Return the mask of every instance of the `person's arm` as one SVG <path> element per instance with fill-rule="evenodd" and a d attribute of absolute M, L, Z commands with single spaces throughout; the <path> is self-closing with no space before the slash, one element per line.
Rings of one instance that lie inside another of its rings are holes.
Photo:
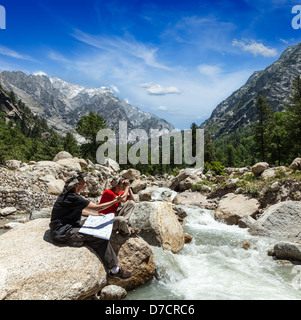
<path fill-rule="evenodd" d="M 121 202 L 126 202 L 127 200 L 131 200 L 135 201 L 135 198 L 133 192 L 130 187 L 130 183 L 129 180 L 125 180 L 124 182 L 125 186 L 125 190 L 123 195 L 122 196 Z"/>
<path fill-rule="evenodd" d="M 89 215 L 94 216 L 102 216 L 105 214 L 99 213 L 95 211 L 92 212 L 92 211 L 83 210 L 82 213 L 83 216 L 91 216 Z"/>
<path fill-rule="evenodd" d="M 89 204 L 84 210 L 90 210 L 97 211 L 97 212 L 108 208 L 116 203 L 121 201 L 121 196 L 116 196 L 112 201 L 104 203 L 98 205 L 91 202 Z M 102 214 L 97 214 L 100 215 Z"/>
<path fill-rule="evenodd" d="M 133 192 L 131 188 L 129 188 L 130 201 L 131 200 L 132 200 L 136 202 L 136 200 Z"/>
<path fill-rule="evenodd" d="M 126 186 L 123 194 L 122 195 L 120 202 L 124 203 L 125 202 L 128 200 L 129 193 L 130 187 L 128 186 Z"/>

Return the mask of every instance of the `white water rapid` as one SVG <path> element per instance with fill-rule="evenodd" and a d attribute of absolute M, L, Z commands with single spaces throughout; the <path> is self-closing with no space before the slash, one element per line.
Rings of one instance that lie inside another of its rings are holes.
<path fill-rule="evenodd" d="M 267 255 L 267 251 L 273 248 L 277 240 L 268 238 L 251 236 L 246 229 L 242 229 L 237 226 L 231 226 L 215 221 L 211 211 L 205 210 L 195 207 L 184 207 L 188 214 L 183 225 L 185 231 L 194 237 L 192 243 L 186 244 L 181 252 L 176 255 L 153 246 L 159 279 L 154 279 L 148 284 L 128 293 L 126 300 L 228 300 L 293 299 L 301 299 L 301 285 L 296 289 L 292 284 L 294 279 L 297 275 L 292 272 L 294 265 L 281 265 Z M 245 240 L 250 243 L 250 250 L 243 249 L 242 245 Z"/>

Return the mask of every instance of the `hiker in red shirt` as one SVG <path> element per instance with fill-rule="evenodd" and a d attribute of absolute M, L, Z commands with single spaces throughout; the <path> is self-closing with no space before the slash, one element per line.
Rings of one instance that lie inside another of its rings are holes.
<path fill-rule="evenodd" d="M 120 201 L 106 209 L 99 211 L 99 215 L 105 215 L 111 213 L 115 213 L 115 217 L 113 226 L 113 230 L 116 230 L 127 236 L 133 234 L 139 233 L 139 229 L 129 227 L 129 221 L 130 217 L 135 205 L 135 200 L 134 195 L 131 189 L 129 180 L 126 180 L 116 177 L 111 180 L 108 190 L 107 188 L 103 193 L 99 204 L 110 202 L 115 198 L 121 195 L 123 196 Z M 124 204 L 120 208 L 120 202 Z"/>

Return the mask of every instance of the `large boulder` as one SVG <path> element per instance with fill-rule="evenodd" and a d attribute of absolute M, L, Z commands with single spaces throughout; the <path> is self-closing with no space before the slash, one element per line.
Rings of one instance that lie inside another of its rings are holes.
<path fill-rule="evenodd" d="M 135 180 L 136 179 L 140 179 L 141 174 L 139 173 L 141 172 L 135 169 L 127 169 L 129 170 L 125 170 L 121 172 L 121 176 L 126 179 L 131 179 Z"/>
<path fill-rule="evenodd" d="M 175 190 L 177 188 L 181 181 L 185 180 L 187 178 L 194 173 L 194 169 L 188 168 L 180 170 L 179 174 L 170 181 L 167 183 L 167 187 L 171 189 L 171 190 Z"/>
<path fill-rule="evenodd" d="M 32 169 L 34 170 L 38 170 L 51 169 L 58 170 L 62 169 L 62 166 L 57 163 L 58 162 L 48 161 L 39 161 L 34 164 Z"/>
<path fill-rule="evenodd" d="M 165 250 L 169 250 L 175 253 L 179 252 L 184 246 L 184 234 L 183 229 L 177 218 L 175 213 L 172 208 L 171 204 L 164 202 L 159 201 L 155 202 L 146 202 L 136 203 L 135 207 L 131 216 L 130 221 L 131 226 L 141 229 L 140 236 L 150 244 L 156 246 L 161 246 Z"/>
<path fill-rule="evenodd" d="M 108 284 L 107 274 L 101 261 L 91 248 L 85 247 L 76 248 L 63 245 L 54 245 L 50 239 L 48 227 L 50 219 L 37 219 L 4 234 L 0 238 L 0 299 L 13 300 L 70 300 L 83 299 L 96 293 Z M 129 269 L 135 276 L 132 282 L 124 282 L 126 286 L 132 288 L 148 281 L 154 272 L 154 263 L 151 249 L 146 242 L 139 238 L 126 239 L 120 246 L 118 256 L 120 265 L 127 265 Z M 140 252 L 136 252 L 137 248 L 143 252 L 143 265 Z M 130 259 L 131 265 L 127 264 Z"/>
<path fill-rule="evenodd" d="M 219 204 L 214 213 L 216 219 L 220 221 L 222 220 L 226 222 L 227 224 L 232 225 L 237 225 L 240 219 L 246 216 L 254 216 L 258 212 L 259 206 L 259 202 L 255 199 L 250 199 L 244 195 L 229 193 L 222 198 Z"/>
<path fill-rule="evenodd" d="M 15 170 L 13 169 L 18 169 L 20 166 L 22 162 L 18 160 L 7 160 L 5 163 L 5 165 L 9 168 Z"/>
<path fill-rule="evenodd" d="M 154 259 L 153 252 L 150 246 L 147 242 L 140 238 L 128 238 L 123 236 L 118 233 L 113 232 L 111 239 L 111 243 L 115 252 L 116 252 L 119 261 L 119 265 L 123 268 L 132 272 L 132 277 L 128 279 L 124 280 L 117 278 L 108 278 L 108 285 L 116 285 L 123 288 L 127 290 L 127 291 L 132 290 L 143 284 L 147 283 L 152 278 L 155 273 L 155 263 Z"/>
<path fill-rule="evenodd" d="M 48 193 L 52 195 L 59 195 L 63 191 L 65 183 L 63 180 L 59 179 L 55 179 L 47 183 L 48 189 Z"/>
<path fill-rule="evenodd" d="M 136 194 L 140 191 L 145 189 L 147 186 L 147 181 L 139 180 L 141 179 L 137 179 L 132 182 L 131 187 L 132 191 Z"/>
<path fill-rule="evenodd" d="M 301 170 L 301 158 L 295 158 L 292 163 L 291 162 L 290 168 L 294 170 Z"/>
<path fill-rule="evenodd" d="M 269 168 L 269 164 L 265 162 L 258 162 L 260 163 L 256 163 L 252 168 L 252 172 L 256 175 L 259 175 L 264 171 Z"/>
<path fill-rule="evenodd" d="M 296 240 L 301 240 L 301 202 L 297 201 L 286 201 L 275 204 L 269 207 L 251 227 L 248 231 L 252 234 L 264 236 L 268 236 L 276 238 Z"/>
<path fill-rule="evenodd" d="M 104 162 L 104 166 L 105 166 L 112 169 L 116 172 L 119 172 L 120 171 L 120 167 L 118 163 L 112 159 L 108 158 L 106 158 Z"/>
<path fill-rule="evenodd" d="M 77 172 L 81 171 L 81 166 L 77 159 L 73 159 L 67 158 L 69 159 L 65 159 L 57 160 L 56 163 L 66 168 Z"/>
<path fill-rule="evenodd" d="M 166 187 L 167 187 L 173 190 L 184 191 L 190 189 L 196 184 L 200 183 L 205 177 L 202 172 L 204 172 L 202 168 L 188 168 L 180 170 L 178 175 L 166 183 Z"/>
<path fill-rule="evenodd" d="M 204 207 L 210 204 L 209 203 L 207 200 L 206 196 L 205 196 L 198 192 L 187 192 L 178 193 L 174 198 L 172 202 L 176 205 L 189 205 L 203 207 Z"/>
<path fill-rule="evenodd" d="M 59 160 L 66 159 L 71 159 L 73 158 L 71 154 L 65 151 L 62 151 L 58 153 L 53 159 L 54 163 L 55 162 Z"/>

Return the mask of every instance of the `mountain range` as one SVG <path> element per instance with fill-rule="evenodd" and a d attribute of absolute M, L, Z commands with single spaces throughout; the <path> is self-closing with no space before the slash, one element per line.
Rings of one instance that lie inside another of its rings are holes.
<path fill-rule="evenodd" d="M 79 119 L 91 111 L 101 115 L 106 121 L 107 127 L 114 130 L 118 135 L 119 121 L 127 121 L 129 131 L 138 128 L 142 128 L 148 132 L 151 128 L 170 131 L 174 129 L 173 125 L 163 119 L 134 107 L 116 97 L 110 88 L 104 87 L 87 89 L 81 86 L 69 83 L 58 78 L 50 78 L 45 75 L 27 75 L 20 71 L 15 72 L 3 71 L 0 75 L 0 83 L 6 91 L 14 91 L 18 99 L 22 100 L 34 113 L 46 119 L 49 125 L 63 134 L 69 131 L 75 133 L 75 127 Z M 259 95 L 263 96 L 272 107 L 274 111 L 281 111 L 291 92 L 292 82 L 301 72 L 301 43 L 295 46 L 289 46 L 276 61 L 264 70 L 254 72 L 243 86 L 234 92 L 214 109 L 209 119 L 202 123 L 199 127 L 212 134 L 213 139 L 233 133 L 256 120 L 256 111 L 254 104 Z"/>
<path fill-rule="evenodd" d="M 202 123 L 200 127 L 210 132 L 213 138 L 217 139 L 222 136 L 228 135 L 256 120 L 256 110 L 254 107 L 255 102 L 259 95 L 263 96 L 271 106 L 273 110 L 279 112 L 283 110 L 283 106 L 288 99 L 291 91 L 293 80 L 299 75 L 301 75 L 301 42 L 297 45 L 288 47 L 281 55 L 278 60 L 269 66 L 264 70 L 254 72 L 243 86 L 233 93 L 225 100 L 220 103 L 213 111 L 209 119 Z"/>
<path fill-rule="evenodd" d="M 58 78 L 51 78 L 45 75 L 32 74 L 28 75 L 20 71 L 12 72 L 4 71 L 0 73 L 0 82 L 2 86 L 7 92 L 12 91 L 16 94 L 17 98 L 22 100 L 34 113 L 46 119 L 49 125 L 57 131 L 62 134 L 69 132 L 75 133 L 75 128 L 78 121 L 82 116 L 88 115 L 90 111 L 101 115 L 106 121 L 107 128 L 113 129 L 118 136 L 119 121 L 127 121 L 128 131 L 140 128 L 148 132 L 152 128 L 161 130 L 164 129 L 170 131 L 174 129 L 173 125 L 155 115 L 143 111 L 116 97 L 111 89 L 106 87 L 94 88 L 87 89 L 78 85 L 69 83 Z"/>

